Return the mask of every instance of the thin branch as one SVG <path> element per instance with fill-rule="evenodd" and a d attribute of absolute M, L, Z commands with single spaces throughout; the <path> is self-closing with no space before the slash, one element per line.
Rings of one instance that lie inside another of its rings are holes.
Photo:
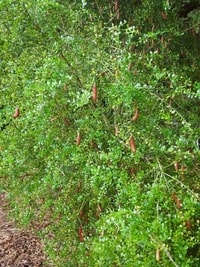
<path fill-rule="evenodd" d="M 180 266 L 176 264 L 176 263 L 173 259 L 169 252 L 165 246 L 163 246 L 163 249 L 166 255 L 175 267 L 180 267 Z"/>
<path fill-rule="evenodd" d="M 68 66 L 68 68 L 69 66 L 72 71 L 72 73 L 76 78 L 77 82 L 79 83 L 80 87 L 83 87 L 82 83 L 79 77 L 75 72 L 73 69 L 73 68 L 71 64 L 66 58 L 63 54 L 61 50 L 59 53 L 61 57 L 66 63 Z"/>
<path fill-rule="evenodd" d="M 25 3 L 23 3 L 23 7 L 28 17 L 31 21 L 37 30 L 39 30 L 39 32 L 42 32 L 42 30 L 40 26 L 39 27 L 38 23 L 35 22 L 35 21 L 30 14 L 27 8 Z"/>
<path fill-rule="evenodd" d="M 149 93 L 160 101 L 160 102 L 165 104 L 165 108 L 167 108 L 171 111 L 173 111 L 180 119 L 181 117 L 181 119 L 184 123 L 188 124 L 188 123 L 184 117 L 182 116 L 180 112 L 179 112 L 173 107 L 167 103 L 166 102 L 165 100 L 160 97 L 156 94 L 150 91 L 150 90 L 147 92 L 151 92 Z M 193 131 L 192 127 L 189 127 L 192 132 L 193 132 Z"/>
<path fill-rule="evenodd" d="M 159 242 L 159 244 L 160 250 L 164 250 L 165 253 L 168 258 L 172 263 L 175 267 L 180 267 L 180 266 L 176 264 L 178 263 L 176 263 L 167 249 L 166 245 L 161 242 L 158 240 L 157 240 L 150 235 L 150 238 L 157 246 Z"/>
<path fill-rule="evenodd" d="M 194 29 L 199 26 L 200 26 L 200 25 L 199 21 L 198 23 L 190 27 L 185 29 L 184 31 L 188 31 Z"/>

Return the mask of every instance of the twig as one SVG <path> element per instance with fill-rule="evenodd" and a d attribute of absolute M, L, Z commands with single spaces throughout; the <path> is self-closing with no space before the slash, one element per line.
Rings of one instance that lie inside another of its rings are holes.
<path fill-rule="evenodd" d="M 188 31 L 191 30 L 200 25 L 200 23 L 198 23 L 190 27 L 185 29 L 184 31 Z"/>
<path fill-rule="evenodd" d="M 68 68 L 69 66 L 72 71 L 72 73 L 76 78 L 77 82 L 79 83 L 80 87 L 83 87 L 82 83 L 79 77 L 74 71 L 72 65 L 70 63 L 63 54 L 61 50 L 59 53 L 60 53 L 61 58 L 65 61 L 68 66 Z"/>
<path fill-rule="evenodd" d="M 166 248 L 166 247 L 163 246 L 163 249 L 165 253 L 169 259 L 173 264 L 175 267 L 180 267 L 180 266 L 176 264 L 176 263 L 173 259 L 169 252 Z"/>
<path fill-rule="evenodd" d="M 165 253 L 168 258 L 173 264 L 175 267 L 181 267 L 178 265 L 177 264 L 172 257 L 166 247 L 165 244 L 162 244 L 162 247 L 161 244 L 159 244 L 160 250 L 164 250 Z M 157 243 L 162 243 L 158 241 L 150 235 L 150 239 L 157 245 Z"/>

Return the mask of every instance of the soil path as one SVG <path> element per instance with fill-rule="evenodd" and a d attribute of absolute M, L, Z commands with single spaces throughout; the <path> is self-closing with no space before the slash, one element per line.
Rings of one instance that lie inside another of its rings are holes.
<path fill-rule="evenodd" d="M 13 221 L 8 221 L 6 214 L 6 207 L 5 194 L 0 193 L 0 198 L 0 267 L 44 267 L 45 265 L 43 264 L 44 260 L 43 248 L 40 240 L 30 231 L 23 231 L 16 229 Z"/>

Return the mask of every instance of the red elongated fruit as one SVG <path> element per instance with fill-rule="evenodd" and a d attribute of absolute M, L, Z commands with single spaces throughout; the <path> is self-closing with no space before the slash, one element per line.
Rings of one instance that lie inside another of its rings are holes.
<path fill-rule="evenodd" d="M 97 144 L 95 140 L 91 140 L 90 143 L 90 148 L 95 149 L 97 149 L 98 148 Z"/>
<path fill-rule="evenodd" d="M 130 62 L 128 65 L 128 71 L 131 71 L 133 66 L 132 62 L 131 64 Z"/>
<path fill-rule="evenodd" d="M 97 210 L 100 212 L 102 212 L 102 206 L 101 208 L 100 204 L 97 205 Z"/>
<path fill-rule="evenodd" d="M 84 215 L 84 211 L 81 209 L 79 213 L 80 218 L 82 218 Z"/>
<path fill-rule="evenodd" d="M 136 147 L 134 139 L 132 135 L 131 136 L 129 142 L 130 148 L 133 153 L 137 152 L 136 151 Z"/>
<path fill-rule="evenodd" d="M 138 119 L 139 115 L 139 112 L 138 107 L 135 111 L 135 112 L 134 116 L 133 116 L 131 121 L 134 122 Z"/>
<path fill-rule="evenodd" d="M 128 169 L 128 170 L 131 176 L 133 176 L 137 173 L 136 172 L 135 168 L 131 167 Z"/>
<path fill-rule="evenodd" d="M 158 247 L 156 250 L 156 261 L 158 261 L 159 263 L 160 259 L 160 249 Z"/>
<path fill-rule="evenodd" d="M 119 127 L 115 125 L 115 136 L 118 136 L 119 134 Z"/>
<path fill-rule="evenodd" d="M 192 228 L 191 220 L 189 218 L 185 223 L 185 225 L 187 230 L 191 230 Z"/>
<path fill-rule="evenodd" d="M 65 126 L 69 127 L 71 123 L 70 122 L 66 117 L 64 120 L 64 122 Z"/>
<path fill-rule="evenodd" d="M 120 18 L 119 8 L 116 12 L 116 17 L 118 21 Z"/>
<path fill-rule="evenodd" d="M 182 208 L 182 204 L 180 200 L 173 191 L 172 196 L 172 198 L 177 208 L 177 209 L 181 209 Z"/>
<path fill-rule="evenodd" d="M 100 204 L 97 205 L 96 213 L 96 217 L 99 218 L 100 214 L 102 211 L 102 206 L 101 208 Z"/>
<path fill-rule="evenodd" d="M 81 137 L 80 132 L 77 132 L 76 142 L 77 146 L 80 145 L 81 141 Z"/>
<path fill-rule="evenodd" d="M 97 89 L 96 85 L 93 85 L 92 90 L 92 99 L 95 103 L 97 100 Z"/>
<path fill-rule="evenodd" d="M 167 14 L 165 12 L 161 12 L 161 15 L 164 20 L 167 20 L 168 18 Z"/>
<path fill-rule="evenodd" d="M 15 110 L 14 114 L 13 115 L 14 120 L 15 119 L 19 117 L 20 113 L 18 106 Z"/>
<path fill-rule="evenodd" d="M 179 166 L 178 161 L 175 161 L 174 164 L 174 168 L 177 173 L 179 170 Z"/>
<path fill-rule="evenodd" d="M 118 0 L 116 0 L 114 3 L 114 9 L 116 12 L 119 8 L 119 4 Z"/>
<path fill-rule="evenodd" d="M 84 240 L 83 227 L 81 226 L 79 226 L 78 233 L 79 238 L 80 242 L 84 242 Z"/>

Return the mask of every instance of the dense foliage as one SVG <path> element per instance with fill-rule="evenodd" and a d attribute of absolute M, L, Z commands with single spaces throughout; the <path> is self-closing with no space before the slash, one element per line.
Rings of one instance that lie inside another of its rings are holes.
<path fill-rule="evenodd" d="M 189 1 L 146 1 L 99 1 L 46 0 L 42 1 L 2 0 L 0 4 L 1 17 L 0 22 L 0 74 L 1 106 L 0 125 L 0 168 L 1 190 L 8 193 L 12 214 L 21 226 L 34 228 L 45 242 L 49 265 L 56 266 L 122 266 L 126 267 L 149 266 L 199 266 L 200 212 L 199 192 L 200 188 L 200 153 L 198 140 L 200 135 L 199 109 L 200 99 L 200 67 L 199 54 L 200 50 L 199 27 L 200 23 L 198 4 L 193 10 L 185 11 Z"/>

